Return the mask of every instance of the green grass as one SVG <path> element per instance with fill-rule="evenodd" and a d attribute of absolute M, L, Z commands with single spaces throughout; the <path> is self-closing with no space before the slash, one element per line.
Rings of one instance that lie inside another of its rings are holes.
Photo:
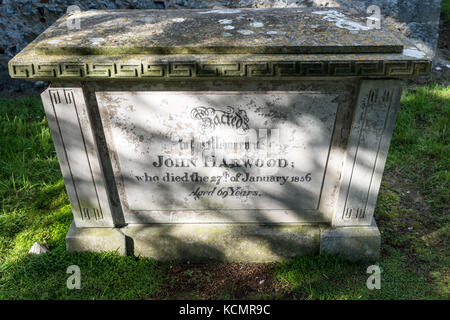
<path fill-rule="evenodd" d="M 448 213 L 449 195 L 449 136 L 450 88 L 437 85 L 424 87 L 410 87 L 404 92 L 376 211 L 376 218 L 382 234 L 382 255 L 377 263 L 382 270 L 381 290 L 368 290 L 366 286 L 368 264 L 348 262 L 338 256 L 323 255 L 296 258 L 276 265 L 271 276 L 284 290 L 277 295 L 260 293 L 263 298 L 328 299 L 448 299 L 450 226 Z M 64 238 L 72 219 L 69 203 L 41 103 L 37 97 L 0 99 L 0 299 L 148 299 L 171 296 L 164 290 L 171 277 L 168 265 L 153 260 L 119 256 L 115 253 L 82 253 L 66 252 Z M 68 290 L 66 268 L 71 265 L 79 265 L 82 275 L 82 290 Z M 35 241 L 48 244 L 51 253 L 32 257 L 26 253 Z M 233 296 L 233 292 L 222 292 L 219 296 L 225 299 Z"/>
<path fill-rule="evenodd" d="M 115 253 L 66 253 L 64 238 L 72 219 L 70 207 L 41 102 L 38 98 L 21 98 L 19 99 L 0 99 L 0 235 L 0 299 L 142 299 L 151 298 L 156 294 L 165 276 L 153 260 L 121 257 Z M 65 272 L 70 265 L 79 265 L 82 276 L 82 290 L 68 290 L 65 285 L 69 275 Z M 29 249 L 35 241 L 44 242 L 52 249 L 49 255 L 34 256 L 26 255 Z"/>
<path fill-rule="evenodd" d="M 442 9 L 441 7 L 442 16 L 445 20 L 446 22 L 450 22 L 450 0 L 442 0 Z"/>
<path fill-rule="evenodd" d="M 432 299 L 440 296 L 425 279 L 423 275 L 411 271 L 408 260 L 399 254 L 388 259 L 383 258 L 375 264 L 381 268 L 381 290 L 369 290 L 366 285 L 367 278 L 371 275 L 366 273 L 367 268 L 370 264 L 353 263 L 346 261 L 340 257 L 323 255 L 311 257 L 299 257 L 288 262 L 278 264 L 275 273 L 276 278 L 288 285 L 291 296 L 296 299 L 317 299 L 324 300 L 333 299 L 348 300 L 371 299 Z"/>
<path fill-rule="evenodd" d="M 394 167 L 400 172 L 406 175 L 419 187 L 422 194 L 435 212 L 439 209 L 448 208 L 449 198 L 449 183 L 450 175 L 449 168 L 450 158 L 449 147 L 450 137 L 449 133 L 450 111 L 450 91 L 449 87 L 435 86 L 433 87 L 421 87 L 409 88 L 402 97 L 402 108 L 397 120 L 387 165 L 388 169 Z M 442 218 L 448 220 L 448 216 Z"/>
<path fill-rule="evenodd" d="M 423 87 L 409 87 L 404 91 L 388 158 L 384 178 L 377 205 L 375 216 L 382 234 L 382 256 L 377 263 L 382 269 L 381 290 L 367 290 L 365 283 L 368 276 L 362 264 L 353 264 L 334 256 L 300 257 L 287 263 L 279 264 L 275 275 L 281 281 L 287 283 L 294 297 L 305 299 L 434 299 L 450 297 L 448 286 L 450 266 L 449 250 L 450 246 L 449 195 L 449 166 L 450 162 L 449 155 L 450 88 L 437 85 Z"/>

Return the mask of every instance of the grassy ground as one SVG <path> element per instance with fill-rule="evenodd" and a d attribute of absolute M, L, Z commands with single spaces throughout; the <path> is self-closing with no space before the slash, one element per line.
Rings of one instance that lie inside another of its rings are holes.
<path fill-rule="evenodd" d="M 442 8 L 441 13 L 442 11 L 442 17 L 446 22 L 450 22 L 450 0 L 442 0 Z"/>
<path fill-rule="evenodd" d="M 370 291 L 366 287 L 366 264 L 349 263 L 337 256 L 316 256 L 302 257 L 278 264 L 240 264 L 184 265 L 156 262 L 152 260 L 118 256 L 114 253 L 68 253 L 65 249 L 64 237 L 71 222 L 71 211 L 40 100 L 33 97 L 0 100 L 0 299 L 126 299 L 209 298 L 230 299 L 234 298 L 333 299 L 442 299 L 450 298 L 448 286 L 450 265 L 449 252 L 449 135 L 450 87 L 429 85 L 424 87 L 408 87 L 403 96 L 376 211 L 376 218 L 382 234 L 382 256 L 377 263 L 382 269 L 382 289 Z M 82 275 L 82 290 L 68 290 L 66 286 L 66 268 L 71 265 L 79 265 Z M 46 243 L 51 250 L 49 254 L 32 257 L 26 253 L 35 241 Z"/>

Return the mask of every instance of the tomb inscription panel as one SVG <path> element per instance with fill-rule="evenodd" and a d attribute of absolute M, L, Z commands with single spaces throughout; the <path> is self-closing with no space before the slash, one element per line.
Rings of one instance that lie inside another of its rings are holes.
<path fill-rule="evenodd" d="M 286 221 L 307 219 L 317 214 L 338 104 L 335 100 L 339 93 L 295 92 L 97 92 L 97 97 L 115 169 L 115 174 L 125 214 L 129 221 L 164 222 L 199 222 L 223 220 L 250 221 L 279 221 L 280 216 L 286 216 Z"/>

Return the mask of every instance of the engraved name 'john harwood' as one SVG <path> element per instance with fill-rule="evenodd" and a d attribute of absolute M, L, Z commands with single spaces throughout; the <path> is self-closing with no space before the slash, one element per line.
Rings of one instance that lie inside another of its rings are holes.
<path fill-rule="evenodd" d="M 200 106 L 192 109 L 191 113 L 191 117 L 196 120 L 200 121 L 198 129 L 200 133 L 204 134 L 209 133 L 214 131 L 216 127 L 221 126 L 227 126 L 236 129 L 240 133 L 245 133 L 249 128 L 249 119 L 245 110 L 237 109 L 227 105 L 226 110 L 217 110 L 212 107 L 208 107 Z"/>

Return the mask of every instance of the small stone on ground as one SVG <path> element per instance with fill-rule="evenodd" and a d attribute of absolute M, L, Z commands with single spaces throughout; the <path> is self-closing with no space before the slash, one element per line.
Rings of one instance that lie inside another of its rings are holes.
<path fill-rule="evenodd" d="M 44 254 L 49 252 L 49 249 L 37 242 L 35 242 L 29 251 L 29 254 Z"/>

